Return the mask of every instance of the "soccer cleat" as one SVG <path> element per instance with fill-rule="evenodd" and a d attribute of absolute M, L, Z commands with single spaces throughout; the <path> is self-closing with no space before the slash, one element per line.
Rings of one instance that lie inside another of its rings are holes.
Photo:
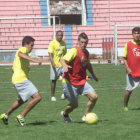
<path fill-rule="evenodd" d="M 18 115 L 17 118 L 16 118 L 20 125 L 22 126 L 26 125 L 26 122 L 24 118 L 22 117 L 20 116 L 22 115 Z"/>
<path fill-rule="evenodd" d="M 5 113 L 4 113 L 0 115 L 0 119 L 4 122 L 5 125 L 8 125 L 8 115 L 7 117 Z"/>
<path fill-rule="evenodd" d="M 51 97 L 51 101 L 56 101 L 56 98 L 55 97 Z"/>
<path fill-rule="evenodd" d="M 62 100 L 65 100 L 66 99 L 64 94 L 62 94 L 61 97 Z"/>
<path fill-rule="evenodd" d="M 59 76 L 59 80 L 62 80 L 62 76 Z"/>
<path fill-rule="evenodd" d="M 82 121 L 85 122 L 85 114 L 82 118 Z"/>
<path fill-rule="evenodd" d="M 128 107 L 124 107 L 124 111 L 128 111 Z"/>
<path fill-rule="evenodd" d="M 61 115 L 66 123 L 72 123 L 72 119 L 68 116 L 66 116 L 64 115 L 64 111 L 61 111 Z"/>

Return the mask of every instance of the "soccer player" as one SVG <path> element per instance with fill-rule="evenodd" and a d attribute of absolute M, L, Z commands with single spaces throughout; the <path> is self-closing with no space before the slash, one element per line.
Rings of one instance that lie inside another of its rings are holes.
<path fill-rule="evenodd" d="M 69 115 L 74 109 L 78 107 L 78 95 L 81 94 L 87 96 L 88 100 L 86 110 L 84 115 L 82 118 L 83 121 L 85 121 L 85 115 L 90 112 L 92 111 L 93 107 L 94 107 L 98 97 L 95 91 L 92 87 L 87 81 L 86 83 L 86 68 L 90 72 L 95 81 L 98 81 L 98 79 L 94 74 L 91 64 L 89 60 L 89 53 L 86 48 L 86 47 L 88 43 L 88 37 L 85 33 L 81 33 L 78 37 L 78 46 L 76 46 L 69 50 L 64 56 L 61 60 L 61 63 L 64 69 L 64 74 L 62 82 L 63 86 L 63 91 L 65 95 L 65 96 L 69 101 L 70 102 L 66 107 L 64 111 L 61 111 L 61 114 L 65 121 L 66 122 L 72 122 L 72 120 L 69 116 Z"/>
<path fill-rule="evenodd" d="M 48 50 L 51 62 L 50 71 L 51 87 L 51 101 L 56 101 L 55 93 L 56 83 L 56 82 L 61 75 L 63 75 L 63 68 L 60 62 L 60 59 L 64 56 L 67 51 L 65 42 L 61 39 L 63 39 L 63 32 L 59 30 L 59 31 L 56 32 L 56 40 L 54 40 L 50 42 Z M 61 97 L 62 99 L 64 98 L 62 93 Z"/>
<path fill-rule="evenodd" d="M 128 42 L 128 44 L 127 42 L 124 48 L 123 59 L 123 60 L 126 70 L 126 83 L 127 83 L 126 87 L 126 91 L 124 97 L 124 110 L 127 111 L 128 111 L 128 103 L 130 96 L 132 92 L 140 83 L 140 67 L 139 69 L 140 63 L 140 28 L 138 27 L 136 27 L 132 29 L 132 32 L 133 40 Z"/>
<path fill-rule="evenodd" d="M 22 46 L 16 53 L 14 60 L 12 69 L 13 73 L 12 77 L 12 81 L 15 87 L 18 94 L 18 98 L 17 99 L 12 105 L 7 112 L 0 115 L 0 119 L 3 120 L 4 124 L 7 125 L 8 123 L 8 116 L 15 110 L 27 101 L 30 97 L 32 98 L 27 105 L 21 114 L 16 117 L 17 120 L 21 126 L 24 126 L 26 123 L 24 118 L 31 109 L 41 100 L 41 96 L 34 84 L 30 81 L 28 77 L 29 69 L 29 61 L 36 63 L 38 63 L 40 66 L 42 62 L 39 60 L 34 59 L 32 58 L 28 55 L 32 50 L 34 46 L 34 43 L 35 39 L 30 36 L 25 36 L 22 41 Z"/>

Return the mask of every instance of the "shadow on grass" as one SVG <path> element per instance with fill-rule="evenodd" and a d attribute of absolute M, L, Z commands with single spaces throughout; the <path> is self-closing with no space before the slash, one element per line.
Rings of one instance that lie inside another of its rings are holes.
<path fill-rule="evenodd" d="M 72 123 L 76 123 L 81 124 L 86 123 L 82 121 L 75 121 Z"/>
<path fill-rule="evenodd" d="M 26 125 L 42 125 L 51 124 L 56 122 L 58 121 L 46 121 L 42 122 L 35 122 L 29 123 Z"/>
<path fill-rule="evenodd" d="M 99 122 L 105 122 L 110 120 L 99 120 Z"/>
<path fill-rule="evenodd" d="M 72 122 L 75 123 L 84 124 L 82 123 L 86 124 L 87 123 L 82 121 L 78 121 L 76 122 Z M 99 120 L 98 123 L 103 122 L 110 121 L 108 120 Z"/>
<path fill-rule="evenodd" d="M 43 121 L 41 122 L 34 122 L 26 124 L 28 125 L 35 125 L 33 126 L 37 125 L 41 125 L 52 124 L 57 122 L 59 121 Z M 82 121 L 75 121 L 73 122 L 68 124 L 75 124 L 73 123 L 82 124 L 88 124 Z M 98 123 L 109 121 L 110 120 L 99 120 Z M 64 121 L 63 120 L 63 122 L 64 122 Z"/>
<path fill-rule="evenodd" d="M 140 108 L 133 108 L 128 110 L 133 110 L 131 111 L 136 110 L 140 110 Z"/>

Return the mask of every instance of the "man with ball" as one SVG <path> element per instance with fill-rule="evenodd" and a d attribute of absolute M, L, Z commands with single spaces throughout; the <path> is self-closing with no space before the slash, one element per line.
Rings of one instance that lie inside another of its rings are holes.
<path fill-rule="evenodd" d="M 83 121 L 85 121 L 85 118 L 86 114 L 90 113 L 95 105 L 98 97 L 95 91 L 92 87 L 86 80 L 86 68 L 90 72 L 95 81 L 98 81 L 98 79 L 94 74 L 91 64 L 89 60 L 89 53 L 86 47 L 88 43 L 88 37 L 85 33 L 81 33 L 78 37 L 78 45 L 69 50 L 60 61 L 64 69 L 64 74 L 62 82 L 63 86 L 63 91 L 65 95 L 65 96 L 69 101 L 70 102 L 66 107 L 64 111 L 61 111 L 61 114 L 66 122 L 72 122 L 72 120 L 69 116 L 69 115 L 72 111 L 78 107 L 78 95 L 80 94 L 85 95 L 88 99 L 87 105 L 84 116 L 82 118 Z"/>

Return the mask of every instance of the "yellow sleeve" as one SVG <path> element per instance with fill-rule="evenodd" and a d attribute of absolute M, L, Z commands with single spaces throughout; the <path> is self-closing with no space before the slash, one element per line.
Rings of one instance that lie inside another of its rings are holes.
<path fill-rule="evenodd" d="M 123 57 L 127 57 L 127 43 L 126 43 L 124 48 Z"/>
<path fill-rule="evenodd" d="M 48 50 L 49 53 L 53 53 L 54 49 L 54 41 L 51 41 L 49 45 Z"/>
<path fill-rule="evenodd" d="M 22 48 L 19 48 L 18 52 L 25 53 L 23 54 L 28 54 L 28 48 L 24 47 L 20 47 Z"/>
<path fill-rule="evenodd" d="M 63 59 L 67 61 L 68 62 L 72 62 L 70 61 L 74 60 L 77 55 L 77 49 L 75 48 L 70 49 L 64 56 Z"/>
<path fill-rule="evenodd" d="M 65 45 L 65 50 L 64 54 L 68 53 L 67 52 L 66 43 Z"/>

